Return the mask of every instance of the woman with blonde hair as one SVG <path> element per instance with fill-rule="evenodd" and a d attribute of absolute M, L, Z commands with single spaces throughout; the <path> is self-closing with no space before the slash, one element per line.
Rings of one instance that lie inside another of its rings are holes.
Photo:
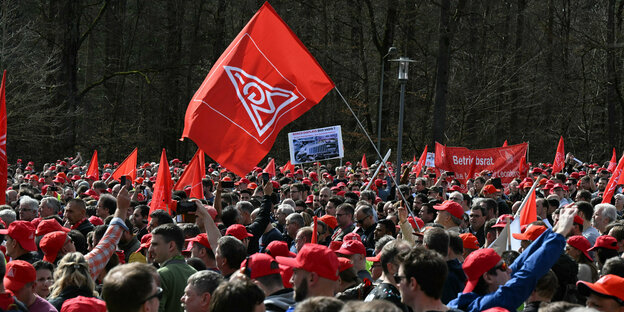
<path fill-rule="evenodd" d="M 49 302 L 60 312 L 63 304 L 67 300 L 78 296 L 91 297 L 97 297 L 98 294 L 95 291 L 95 284 L 89 273 L 89 268 L 84 256 L 80 253 L 76 252 L 66 254 L 58 263 L 58 265 L 54 273 L 54 277 L 55 281 L 51 288 Z"/>

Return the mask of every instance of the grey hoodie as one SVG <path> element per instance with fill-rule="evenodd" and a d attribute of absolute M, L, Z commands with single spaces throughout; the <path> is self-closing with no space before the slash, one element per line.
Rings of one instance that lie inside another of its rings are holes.
<path fill-rule="evenodd" d="M 294 293 L 293 289 L 283 289 L 274 293 L 270 295 L 265 298 L 264 303 L 266 308 L 266 312 L 284 312 L 291 306 L 295 304 Z"/>

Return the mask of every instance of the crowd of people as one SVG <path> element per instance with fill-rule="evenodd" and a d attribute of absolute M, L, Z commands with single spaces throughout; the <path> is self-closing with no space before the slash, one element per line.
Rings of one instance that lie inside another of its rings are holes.
<path fill-rule="evenodd" d="M 568 162 L 562 171 L 553 173 L 550 163 L 532 165 L 526 175 L 504 184 L 487 169 L 462 184 L 452 173 L 428 168 L 415 172 L 413 162 L 397 168 L 390 163 L 362 167 L 359 162 L 337 166 L 314 164 L 279 169 L 272 175 L 257 167 L 243 178 L 216 164 L 207 164 L 202 198 L 190 198 L 191 185 L 173 193 L 166 210 L 149 209 L 159 168 L 156 162 L 140 164 L 135 177 L 111 178 L 118 164 L 104 164 L 97 174 L 86 175 L 87 165 L 79 156 L 41 165 L 20 160 L 10 165 L 5 205 L 0 206 L 0 242 L 5 261 L 0 261 L 0 309 L 7 311 L 109 311 L 113 312 L 298 311 L 563 311 L 573 310 L 624 311 L 624 195 L 618 186 L 611 203 L 603 203 L 603 195 L 612 173 L 602 164 Z M 499 236 L 504 237 L 531 189 L 535 191 L 535 220 L 511 236 L 520 243 L 520 248 L 491 248 Z M 176 158 L 168 166 L 174 181 L 178 181 L 186 166 Z"/>

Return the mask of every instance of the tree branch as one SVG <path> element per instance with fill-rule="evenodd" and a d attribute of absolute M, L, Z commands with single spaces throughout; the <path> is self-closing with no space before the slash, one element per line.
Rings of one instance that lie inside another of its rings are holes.
<path fill-rule="evenodd" d="M 145 79 L 148 84 L 152 84 L 149 78 L 146 74 L 141 71 L 137 70 L 132 70 L 134 71 L 116 72 L 104 77 L 101 79 L 91 84 L 81 91 L 78 95 L 79 98 L 81 98 L 88 92 L 92 89 L 104 83 L 110 79 L 115 77 L 117 76 L 136 75 L 140 75 Z"/>
<path fill-rule="evenodd" d="M 78 47 L 80 47 L 85 39 L 86 39 L 93 29 L 97 24 L 102 17 L 109 4 L 108 0 L 104 0 L 104 3 L 100 9 L 97 16 L 89 26 L 86 31 L 82 34 L 78 42 Z"/>

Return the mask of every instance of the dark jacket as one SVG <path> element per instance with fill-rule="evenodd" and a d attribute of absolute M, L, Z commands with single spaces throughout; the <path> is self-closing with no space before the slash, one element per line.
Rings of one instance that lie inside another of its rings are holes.
<path fill-rule="evenodd" d="M 75 286 L 69 286 L 64 289 L 61 292 L 57 297 L 47 300 L 58 310 L 56 311 L 61 311 L 62 306 L 65 301 L 79 296 L 90 297 L 94 297 L 93 292 L 85 288 L 79 288 Z"/>
<path fill-rule="evenodd" d="M 252 223 L 246 226 L 247 232 L 255 236 L 249 238 L 248 251 L 248 255 L 249 255 L 259 252 L 259 239 L 263 234 L 271 220 L 271 215 L 270 215 L 272 204 L 271 196 L 266 196 L 266 194 L 263 198 L 260 211 Z"/>
<path fill-rule="evenodd" d="M 462 264 L 456 259 L 446 261 L 448 269 L 448 274 L 444 284 L 442 292 L 441 301 L 446 304 L 450 301 L 456 298 L 460 292 L 462 292 L 465 286 L 467 278 L 462 268 Z"/>

